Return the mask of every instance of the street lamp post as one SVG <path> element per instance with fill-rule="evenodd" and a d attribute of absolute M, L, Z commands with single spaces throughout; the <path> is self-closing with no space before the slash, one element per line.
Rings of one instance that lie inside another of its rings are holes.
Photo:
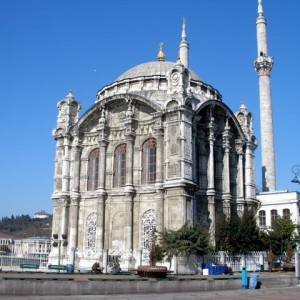
<path fill-rule="evenodd" d="M 61 251 L 61 246 L 65 247 L 65 245 L 66 247 L 68 243 L 67 240 L 67 236 L 66 234 L 62 234 L 61 237 L 61 239 L 58 238 L 58 234 L 53 234 L 53 247 L 58 247 L 58 265 L 60 265 Z"/>
<path fill-rule="evenodd" d="M 296 245 L 295 252 L 295 276 L 297 279 L 297 284 L 299 287 L 300 283 L 300 277 L 299 260 L 299 244 L 300 240 L 298 239 L 296 239 L 294 240 Z M 299 165 L 295 165 L 292 167 L 292 171 L 294 174 L 294 178 L 290 181 L 293 183 L 295 183 L 300 184 L 300 179 L 299 181 L 298 176 L 300 173 L 300 167 Z"/>
<path fill-rule="evenodd" d="M 297 176 L 300 174 L 300 166 L 298 165 L 294 165 L 292 168 L 292 172 L 294 173 L 294 177 L 291 181 L 292 183 L 296 183 L 300 184 L 300 182 Z"/>

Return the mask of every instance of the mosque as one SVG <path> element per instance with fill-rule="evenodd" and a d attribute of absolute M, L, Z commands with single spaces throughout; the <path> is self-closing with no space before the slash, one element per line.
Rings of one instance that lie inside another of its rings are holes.
<path fill-rule="evenodd" d="M 81 106 L 71 92 L 58 103 L 58 114 L 56 127 L 53 131 L 56 147 L 53 200 L 53 235 L 61 247 L 53 248 L 49 259 L 55 261 L 59 255 L 63 263 L 69 263 L 79 266 L 91 266 L 95 260 L 118 258 L 123 268 L 132 268 L 149 260 L 149 248 L 153 231 L 176 230 L 186 224 L 194 224 L 199 222 L 209 230 L 212 244 L 214 244 L 215 223 L 219 215 L 223 213 L 230 217 L 250 207 L 258 208 L 259 204 L 256 195 L 254 154 L 257 144 L 252 125 L 253 116 L 243 102 L 238 112 L 233 112 L 226 104 L 218 90 L 206 83 L 189 67 L 189 47 L 185 22 L 183 22 L 177 60 L 166 62 L 162 43 L 155 61 L 142 63 L 126 71 L 115 80 L 98 91 L 94 104 L 79 117 Z M 258 42 L 258 55 L 255 64 L 259 79 L 261 108 L 261 114 L 268 124 L 263 123 L 262 134 L 266 143 L 262 144 L 264 191 L 275 190 L 275 175 L 272 118 L 270 84 L 270 73 L 273 62 L 267 51 L 266 24 L 262 9 L 262 1 L 258 0 L 257 36 Z"/>

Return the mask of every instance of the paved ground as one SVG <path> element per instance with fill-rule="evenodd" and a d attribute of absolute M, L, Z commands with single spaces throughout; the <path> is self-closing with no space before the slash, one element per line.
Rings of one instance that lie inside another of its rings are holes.
<path fill-rule="evenodd" d="M 242 290 L 244 289 L 230 290 L 206 291 L 201 292 L 179 293 L 153 294 L 140 294 L 104 295 L 81 295 L 59 296 L 28 296 L 0 295 L 0 300 L 70 300 L 140 300 L 138 299 L 147 300 L 198 300 L 214 299 L 231 300 L 257 300 L 262 299 L 266 300 L 270 299 L 275 300 L 300 300 L 300 286 L 288 287 L 284 287 L 276 286 L 276 278 L 284 276 L 293 276 L 293 274 L 281 273 L 271 273 L 265 272 L 260 274 L 262 278 L 269 278 L 275 284 L 269 285 L 265 285 L 260 289 L 255 289 Z M 5 277 L 32 278 L 50 278 L 54 277 L 67 278 L 73 278 L 74 281 L 87 281 L 91 277 L 103 277 L 116 279 L 120 276 L 112 275 L 101 275 L 67 274 L 59 274 L 55 273 L 51 274 L 39 273 L 6 273 L 2 272 L 0 275 L 0 280 Z M 126 275 L 126 279 L 128 276 L 134 278 L 135 276 Z M 124 275 L 119 277 L 124 279 Z M 189 276 L 183 276 L 186 278 Z"/>
<path fill-rule="evenodd" d="M 253 290 L 244 290 L 220 291 L 200 292 L 165 294 L 147 294 L 131 295 L 127 294 L 117 295 L 95 295 L 91 296 L 87 295 L 58 296 L 0 296 L 0 300 L 21 300 L 19 299 L 28 300 L 97 300 L 141 300 L 139 299 L 146 300 L 206 300 L 213 299 L 232 300 L 236 299 L 243 300 L 266 300 L 270 299 L 275 300 L 300 300 L 300 287 L 289 287 L 287 288 L 276 288 Z"/>

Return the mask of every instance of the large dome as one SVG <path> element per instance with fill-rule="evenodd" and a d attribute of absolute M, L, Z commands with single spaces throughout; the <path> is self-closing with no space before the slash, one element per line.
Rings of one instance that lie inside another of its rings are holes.
<path fill-rule="evenodd" d="M 129 93 L 141 96 L 151 101 L 154 101 L 163 106 L 167 98 L 167 93 L 170 92 L 170 84 L 168 81 L 168 72 L 171 72 L 178 63 L 167 61 L 153 61 L 138 65 L 128 70 L 118 77 L 115 81 L 99 90 L 96 97 L 96 102 L 100 101 L 105 98 L 111 96 Z M 209 85 L 205 84 L 201 78 L 189 68 L 190 79 L 189 86 L 189 91 L 197 101 L 203 101 L 211 99 L 221 99 L 219 92 Z"/>
<path fill-rule="evenodd" d="M 127 79 L 131 79 L 140 77 L 157 76 L 161 76 L 165 77 L 168 71 L 170 71 L 173 67 L 175 63 L 174 62 L 164 61 L 154 61 L 152 62 L 144 63 L 136 66 L 132 68 L 125 72 L 116 79 L 115 81 L 121 81 Z M 191 74 L 191 79 L 199 81 L 203 81 L 202 80 L 196 73 L 191 70 L 189 70 Z"/>

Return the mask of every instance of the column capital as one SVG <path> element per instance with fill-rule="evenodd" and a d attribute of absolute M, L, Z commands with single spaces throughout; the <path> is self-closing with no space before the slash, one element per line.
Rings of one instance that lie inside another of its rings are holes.
<path fill-rule="evenodd" d="M 128 131 L 127 133 L 127 130 L 124 134 L 124 135 L 126 139 L 126 141 L 131 141 L 133 142 L 136 136 L 135 132 L 131 131 Z"/>
<path fill-rule="evenodd" d="M 72 192 L 70 197 L 70 201 L 71 205 L 78 205 L 78 204 L 80 200 L 80 193 L 74 192 Z"/>
<path fill-rule="evenodd" d="M 164 134 L 164 128 L 161 126 L 156 126 L 158 127 L 154 127 L 154 132 L 157 137 L 165 135 Z"/>

